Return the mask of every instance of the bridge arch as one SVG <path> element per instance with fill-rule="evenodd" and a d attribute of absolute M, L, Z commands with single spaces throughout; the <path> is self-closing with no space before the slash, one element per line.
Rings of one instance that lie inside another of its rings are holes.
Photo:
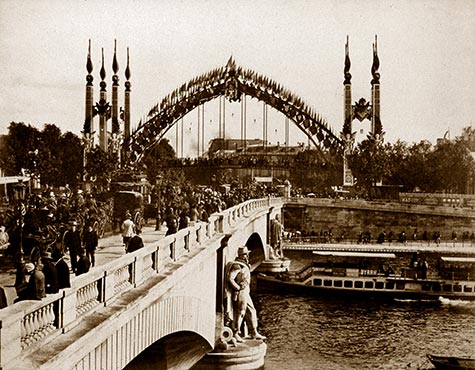
<path fill-rule="evenodd" d="M 132 360 L 123 370 L 165 369 L 190 368 L 206 354 L 213 349 L 206 340 L 195 332 L 187 331 L 177 331 L 159 339 L 159 340 L 148 347 Z"/>
<path fill-rule="evenodd" d="M 339 136 L 335 134 L 326 121 L 300 98 L 272 80 L 253 71 L 238 66 L 231 57 L 225 67 L 218 68 L 195 78 L 184 84 L 167 96 L 150 110 L 146 122 L 141 122 L 128 141 L 124 143 L 131 164 L 138 163 L 160 140 L 173 125 L 188 113 L 197 107 L 220 96 L 224 96 L 231 102 L 240 101 L 242 95 L 247 95 L 262 101 L 283 114 L 293 122 L 317 147 L 319 142 L 326 148 L 333 150 L 342 150 L 342 142 Z"/>
<path fill-rule="evenodd" d="M 251 266 L 258 265 L 266 259 L 266 255 L 265 251 L 264 244 L 259 233 L 255 232 L 250 235 L 245 245 L 251 251 L 250 256 L 250 262 Z"/>

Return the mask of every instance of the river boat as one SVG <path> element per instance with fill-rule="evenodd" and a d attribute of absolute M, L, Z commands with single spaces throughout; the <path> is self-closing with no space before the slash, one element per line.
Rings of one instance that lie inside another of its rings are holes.
<path fill-rule="evenodd" d="M 475 358 L 469 358 L 446 356 L 429 355 L 431 354 L 427 355 L 430 362 L 434 365 L 436 370 L 475 370 Z"/>
<path fill-rule="evenodd" d="M 440 257 L 437 263 L 437 267 L 425 269 L 422 264 L 416 267 L 400 268 L 398 272 L 391 266 L 396 264 L 396 255 L 392 253 L 346 252 L 314 251 L 315 260 L 298 271 L 286 272 L 275 274 L 257 274 L 257 280 L 258 288 L 262 290 L 271 290 L 279 292 L 309 292 L 322 295 L 333 296 L 339 294 L 372 296 L 378 298 L 391 299 L 438 300 L 442 298 L 465 300 L 475 300 L 475 257 Z"/>

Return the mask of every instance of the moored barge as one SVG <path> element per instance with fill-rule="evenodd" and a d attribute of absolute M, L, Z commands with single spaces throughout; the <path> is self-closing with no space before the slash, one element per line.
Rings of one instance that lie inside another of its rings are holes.
<path fill-rule="evenodd" d="M 391 253 L 314 251 L 315 258 L 313 262 L 298 271 L 275 274 L 257 274 L 258 289 L 268 289 L 281 292 L 308 292 L 326 296 L 347 295 L 363 295 L 386 299 L 394 299 L 437 300 L 441 297 L 450 299 L 475 300 L 475 257 L 440 257 L 436 266 L 429 268 L 425 260 L 411 261 L 411 265 L 397 272 L 391 267 L 397 256 Z"/>

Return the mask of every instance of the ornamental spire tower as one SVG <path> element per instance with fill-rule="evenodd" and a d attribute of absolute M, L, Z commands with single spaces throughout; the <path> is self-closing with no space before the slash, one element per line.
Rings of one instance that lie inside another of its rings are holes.
<path fill-rule="evenodd" d="M 352 111 L 352 103 L 351 80 L 352 76 L 350 72 L 351 63 L 349 53 L 349 36 L 347 36 L 345 48 L 345 54 L 344 77 L 344 121 L 343 134 L 351 134 L 351 124 L 353 114 Z"/>
<path fill-rule="evenodd" d="M 112 134 L 119 134 L 120 128 L 118 118 L 118 113 L 119 109 L 118 104 L 118 94 L 119 78 L 117 74 L 119 70 L 119 65 L 118 65 L 116 53 L 117 53 L 116 44 L 117 46 L 116 40 L 114 40 L 114 53 L 112 67 L 114 74 L 112 77 L 113 84 L 112 87 Z"/>
<path fill-rule="evenodd" d="M 108 148 L 107 137 L 107 111 L 99 111 L 99 144 L 101 149 L 106 152 Z M 102 47 L 102 65 L 100 71 L 101 82 L 100 83 L 100 99 L 99 104 L 102 108 L 107 106 L 107 93 L 106 88 L 107 84 L 105 81 L 106 73 L 104 65 L 104 50 Z"/>
<path fill-rule="evenodd" d="M 86 80 L 87 81 L 86 85 L 85 108 L 85 118 L 83 130 L 85 135 L 93 135 L 94 131 L 93 122 L 93 75 L 92 77 L 93 66 L 91 58 L 91 40 L 89 40 L 88 52 L 86 66 L 87 73 Z"/>
<path fill-rule="evenodd" d="M 372 87 L 371 90 L 371 104 L 372 108 L 371 125 L 371 131 L 375 138 L 377 134 L 381 139 L 383 134 L 382 130 L 382 126 L 380 116 L 380 81 L 379 66 L 380 64 L 377 49 L 377 35 L 375 35 L 375 41 L 373 45 L 373 62 L 372 66 L 371 71 L 373 77 L 371 83 Z"/>
<path fill-rule="evenodd" d="M 130 135 L 130 102 L 131 84 L 129 80 L 131 76 L 129 64 L 129 49 L 127 46 L 127 65 L 125 71 L 125 76 L 126 80 L 125 84 L 124 107 L 124 141 L 128 142 Z"/>

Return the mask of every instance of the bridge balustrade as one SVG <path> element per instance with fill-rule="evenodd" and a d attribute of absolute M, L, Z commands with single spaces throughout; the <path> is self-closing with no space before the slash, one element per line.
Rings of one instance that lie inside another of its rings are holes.
<path fill-rule="evenodd" d="M 98 266 L 87 273 L 73 279 L 71 288 L 63 289 L 58 293 L 49 295 L 40 301 L 22 301 L 0 310 L 0 369 L 10 369 L 12 362 L 21 360 L 58 336 L 67 332 L 79 324 L 82 319 L 94 312 L 99 307 L 108 305 L 123 293 L 141 284 L 150 277 L 162 273 L 165 268 L 201 246 L 205 242 L 220 235 L 231 228 L 250 212 L 282 204 L 281 198 L 266 198 L 247 201 L 223 211 L 210 215 L 208 223 L 198 222 L 169 236 L 148 244 L 143 248 L 132 253 L 124 255 L 102 266 Z"/>

